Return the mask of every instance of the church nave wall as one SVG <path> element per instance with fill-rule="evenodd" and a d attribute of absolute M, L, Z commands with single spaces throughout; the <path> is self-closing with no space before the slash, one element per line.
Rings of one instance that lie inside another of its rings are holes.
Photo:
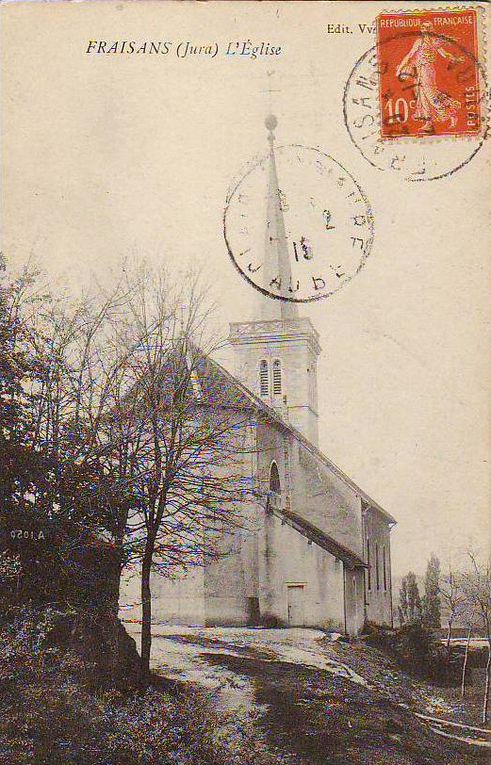
<path fill-rule="evenodd" d="M 380 513 L 375 509 L 367 509 L 364 518 L 364 532 L 365 560 L 368 565 L 365 575 L 367 611 L 367 619 L 378 624 L 392 625 L 391 570 L 390 539 L 390 526 Z"/>
<path fill-rule="evenodd" d="M 259 603 L 262 622 L 294 626 L 330 627 L 344 631 L 344 609 L 343 564 L 315 543 L 310 544 L 306 538 L 276 516 L 268 515 L 265 519 L 265 532 L 259 545 Z M 296 614 L 292 614 L 289 597 L 294 589 Z"/>
<path fill-rule="evenodd" d="M 363 554 L 362 544 L 361 501 L 352 488 L 348 485 L 327 465 L 313 454 L 309 453 L 301 443 L 295 442 L 291 459 L 291 471 L 295 478 L 292 484 L 292 510 L 323 531 L 334 539 L 360 556 Z"/>

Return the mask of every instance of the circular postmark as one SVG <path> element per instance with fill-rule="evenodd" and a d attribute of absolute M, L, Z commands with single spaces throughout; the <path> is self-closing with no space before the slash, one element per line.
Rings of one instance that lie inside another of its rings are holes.
<path fill-rule="evenodd" d="M 430 22 L 420 21 L 418 27 L 387 34 L 361 56 L 355 64 L 346 83 L 343 102 L 344 120 L 351 140 L 366 160 L 375 168 L 390 171 L 407 181 L 415 182 L 439 179 L 453 174 L 469 162 L 481 148 L 486 134 L 486 121 L 482 114 L 486 91 L 485 73 L 474 52 L 466 49 L 455 37 L 434 32 Z"/>
<path fill-rule="evenodd" d="M 295 302 L 309 302 L 330 296 L 348 283 L 362 268 L 369 254 L 373 240 L 373 216 L 368 200 L 356 180 L 337 160 L 316 148 L 297 145 L 274 146 L 272 131 L 276 124 L 275 118 L 269 117 L 265 123 L 269 130 L 270 152 L 252 164 L 228 192 L 224 216 L 224 236 L 229 254 L 235 266 L 250 285 L 271 298 Z"/>

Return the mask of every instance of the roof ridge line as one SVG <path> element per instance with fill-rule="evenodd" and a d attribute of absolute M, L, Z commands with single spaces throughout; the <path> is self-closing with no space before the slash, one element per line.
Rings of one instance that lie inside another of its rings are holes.
<path fill-rule="evenodd" d="M 278 415 L 274 409 L 266 404 L 248 388 L 218 362 L 208 356 L 196 346 L 210 362 L 232 382 L 261 410 L 275 421 L 280 427 L 289 432 L 299 441 L 313 454 L 319 458 L 329 467 L 369 505 L 380 512 L 389 519 L 391 523 L 397 523 L 396 519 L 387 511 L 383 508 L 365 492 L 340 468 L 328 457 L 322 452 L 291 424 L 286 422 Z"/>

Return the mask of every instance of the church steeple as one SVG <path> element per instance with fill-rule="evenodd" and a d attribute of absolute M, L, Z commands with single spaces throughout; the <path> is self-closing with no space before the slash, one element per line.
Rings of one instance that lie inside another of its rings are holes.
<path fill-rule="evenodd" d="M 275 137 L 273 132 L 277 125 L 277 118 L 273 115 L 269 115 L 265 121 L 268 133 L 269 152 L 265 242 L 265 285 L 270 285 L 274 280 L 278 280 L 281 284 L 290 284 L 292 278 L 287 238 L 285 228 L 283 204 L 279 185 L 274 146 Z M 298 318 L 298 312 L 296 303 L 283 300 L 275 300 L 261 295 L 259 303 L 259 317 L 264 320 Z"/>
<path fill-rule="evenodd" d="M 317 333 L 307 317 L 299 317 L 297 303 L 264 295 L 258 289 L 254 320 L 249 322 L 231 323 L 229 340 L 235 351 L 236 375 L 247 387 L 295 427 L 314 444 L 318 445 L 317 381 L 316 377 L 317 359 L 320 350 Z M 269 153 L 268 158 L 268 182 L 266 192 L 266 213 L 264 247 L 265 287 L 275 280 L 281 280 L 282 285 L 291 284 L 291 270 L 283 208 L 284 202 L 279 184 L 274 145 L 277 120 L 275 116 L 269 115 L 265 122 L 268 132 Z"/>

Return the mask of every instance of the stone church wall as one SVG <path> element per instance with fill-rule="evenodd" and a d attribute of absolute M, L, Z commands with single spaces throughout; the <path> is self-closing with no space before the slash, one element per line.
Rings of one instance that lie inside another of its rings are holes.
<path fill-rule="evenodd" d="M 301 443 L 292 440 L 291 449 L 291 469 L 295 479 L 292 485 L 292 510 L 316 526 L 345 547 L 362 556 L 361 504 L 353 489 L 347 485 L 333 470 L 305 448 Z"/>
<path fill-rule="evenodd" d="M 235 374 L 255 395 L 260 396 L 259 381 L 259 364 L 262 359 L 266 359 L 271 366 L 275 358 L 281 359 L 282 371 L 282 387 L 280 400 L 285 396 L 291 424 L 313 443 L 318 444 L 317 387 L 316 379 L 317 355 L 309 340 L 316 334 L 309 320 L 303 318 L 294 320 L 293 334 L 288 334 L 286 342 L 281 331 L 282 327 L 272 322 L 249 325 L 249 342 L 235 343 Z M 266 343 L 260 327 L 265 327 L 277 332 L 277 340 L 272 339 L 270 335 Z M 273 394 L 262 397 L 263 401 L 270 406 L 274 406 L 277 401 Z M 255 328 L 259 327 L 257 335 L 254 339 Z M 301 333 L 295 337 L 295 332 Z"/>
<path fill-rule="evenodd" d="M 123 619 L 136 620 L 141 620 L 141 579 L 138 571 L 124 572 L 121 582 L 119 600 L 119 605 L 124 609 L 119 613 Z"/>
<path fill-rule="evenodd" d="M 158 623 L 195 625 L 203 625 L 205 617 L 204 608 L 204 582 L 203 569 L 197 567 L 192 569 L 185 575 L 178 576 L 174 579 L 164 578 L 157 575 L 152 575 L 153 601 L 153 622 Z"/>
<path fill-rule="evenodd" d="M 291 483 L 297 480 L 297 476 L 292 473 L 289 464 L 289 458 L 284 434 L 281 430 L 268 424 L 266 425 L 258 424 L 256 429 L 257 441 L 257 466 L 258 478 L 261 489 L 266 493 L 269 489 L 270 468 L 273 461 L 277 464 L 280 478 L 282 499 L 284 504 L 285 500 L 289 494 Z"/>
<path fill-rule="evenodd" d="M 344 632 L 343 571 L 343 564 L 314 543 L 309 545 L 308 540 L 274 515 L 269 514 L 264 516 L 264 534 L 260 536 L 259 551 L 259 603 L 262 623 L 283 625 L 330 627 Z M 294 588 L 296 591 L 295 596 L 297 615 L 289 613 L 289 598 Z"/>
<path fill-rule="evenodd" d="M 152 604 L 152 622 L 156 624 L 172 624 L 203 625 L 205 620 L 204 603 L 204 582 L 203 569 L 197 567 L 184 574 L 177 574 L 172 579 L 155 574 L 151 574 Z M 139 573 L 124 576 L 121 589 L 120 604 L 125 607 L 121 614 L 122 618 L 141 621 L 141 579 Z M 132 608 L 125 608 L 129 604 L 134 604 Z"/>
<path fill-rule="evenodd" d="M 256 604 L 258 596 L 258 533 L 260 526 L 261 509 L 251 502 L 245 502 L 236 506 L 242 518 L 240 527 L 230 530 L 217 540 L 219 551 L 223 557 L 206 565 L 204 572 L 205 619 L 206 625 L 241 625 L 254 623 L 257 609 Z M 255 476 L 257 456 L 254 449 L 255 429 L 250 429 L 244 447 L 242 474 L 248 476 Z"/>
<path fill-rule="evenodd" d="M 293 436 L 269 425 L 265 426 L 259 425 L 257 429 L 258 454 L 257 458 L 259 482 L 264 491 L 268 490 L 271 464 L 273 460 L 277 463 L 281 484 L 281 507 L 287 507 L 360 556 L 363 554 L 361 518 L 361 502 L 355 491 L 342 480 L 334 471 Z"/>
<path fill-rule="evenodd" d="M 364 570 L 360 568 L 352 570 L 345 568 L 345 587 L 346 609 L 346 631 L 351 635 L 356 635 L 362 630 L 365 621 L 364 600 Z"/>
<path fill-rule="evenodd" d="M 268 624 L 329 627 L 355 634 L 362 628 L 365 614 L 365 593 L 367 597 L 367 618 L 379 623 L 391 623 L 390 590 L 390 558 L 389 527 L 385 518 L 377 511 L 369 510 L 365 516 L 365 532 L 371 546 L 371 589 L 367 592 L 363 569 L 345 570 L 343 563 L 304 536 L 261 505 L 243 505 L 245 528 L 238 528 L 221 536 L 219 546 L 223 557 L 201 568 L 193 568 L 187 575 L 171 579 L 152 576 L 154 622 L 203 625 L 235 625 Z M 244 474 L 257 476 L 264 495 L 268 491 L 271 463 L 277 463 L 282 492 L 270 498 L 277 508 L 290 509 L 366 560 L 368 551 L 362 548 L 361 499 L 333 470 L 292 436 L 273 424 L 257 424 L 254 432 L 258 448 L 256 453 L 244 455 Z M 123 588 L 121 602 L 140 602 L 139 577 L 134 576 Z M 376 585 L 375 549 L 379 554 L 379 586 Z M 138 619 L 140 610 L 138 606 L 122 615 Z M 386 556 L 385 584 L 383 576 L 383 549 Z"/>
<path fill-rule="evenodd" d="M 249 529 L 238 529 L 223 536 L 221 547 L 224 557 L 206 565 L 204 573 L 205 591 L 205 621 L 207 625 L 241 625 L 254 623 L 254 604 L 258 596 L 257 534 L 251 506 L 243 509 L 249 520 Z"/>
<path fill-rule="evenodd" d="M 390 542 L 390 529 L 388 523 L 378 511 L 370 509 L 366 513 L 364 522 L 365 530 L 365 560 L 370 562 L 370 570 L 365 572 L 367 612 L 367 619 L 375 623 L 392 625 L 391 587 Z"/>

